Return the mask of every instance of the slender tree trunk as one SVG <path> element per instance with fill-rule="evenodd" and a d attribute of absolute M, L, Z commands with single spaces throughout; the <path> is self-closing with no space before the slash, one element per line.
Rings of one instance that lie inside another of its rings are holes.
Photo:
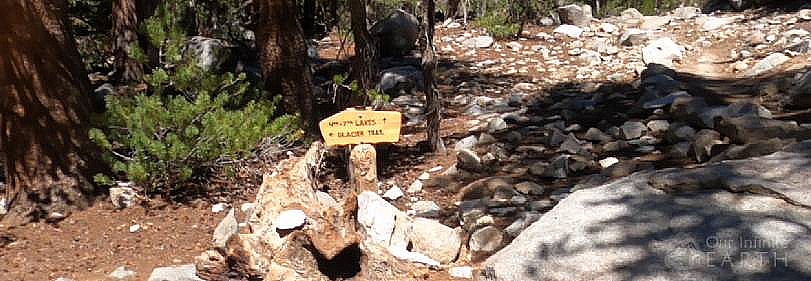
<path fill-rule="evenodd" d="M 143 65 L 138 61 L 131 57 L 133 48 L 138 46 L 138 37 L 137 33 L 138 27 L 138 18 L 136 6 L 136 0 L 113 0 L 113 36 L 115 36 L 114 52 L 115 60 L 116 80 L 123 82 L 141 81 L 144 74 Z"/>
<path fill-rule="evenodd" d="M 302 21 L 302 27 L 305 37 L 309 38 L 315 34 L 316 22 L 315 18 L 317 5 L 315 0 L 303 0 L 303 4 L 302 6 L 303 10 Z"/>
<path fill-rule="evenodd" d="M 3 219 L 3 223 L 14 224 L 24 223 L 47 216 L 68 215 L 72 210 L 89 206 L 97 192 L 91 180 L 96 173 L 107 170 L 98 157 L 100 150 L 88 138 L 90 104 L 89 93 L 89 83 L 65 18 L 66 4 L 64 0 L 2 0 L 0 5 L 0 94 L 0 136 L 6 159 L 7 198 L 11 204 L 9 212 Z"/>
<path fill-rule="evenodd" d="M 376 78 L 378 71 L 378 51 L 375 40 L 370 34 L 368 30 L 365 0 L 350 0 L 349 3 L 350 8 L 351 24 L 355 46 L 354 68 L 355 77 L 359 77 L 360 83 L 365 90 L 373 89 L 376 84 Z"/>
<path fill-rule="evenodd" d="M 259 49 L 263 75 L 266 87 L 274 94 L 279 94 L 283 96 L 284 109 L 288 112 L 299 112 L 302 119 L 302 125 L 306 132 L 312 136 L 319 136 L 316 112 L 314 103 L 312 74 L 309 65 L 306 45 L 302 30 L 295 15 L 296 5 L 295 0 L 261 0 L 256 3 L 258 20 L 256 30 L 257 45 Z"/>
<path fill-rule="evenodd" d="M 144 52 L 148 59 L 148 67 L 156 67 L 160 65 L 160 54 L 159 49 L 150 42 L 149 35 L 139 32 L 139 44 Z M 139 26 L 147 19 L 153 16 L 158 5 L 158 0 L 136 0 L 136 10 Z"/>
<path fill-rule="evenodd" d="M 423 49 L 422 64 L 424 80 L 424 86 L 426 97 L 427 131 L 428 141 L 431 149 L 435 152 L 444 152 L 445 148 L 440 137 L 440 120 L 441 108 L 439 94 L 434 88 L 434 78 L 437 62 L 436 53 L 433 42 L 434 32 L 434 18 L 435 4 L 433 0 L 423 0 L 424 15 L 423 18 L 423 28 L 422 45 Z"/>
<path fill-rule="evenodd" d="M 448 0 L 447 3 L 448 7 L 447 8 L 447 16 L 445 17 L 452 19 L 454 18 L 458 10 L 458 5 L 459 7 L 460 0 Z"/>

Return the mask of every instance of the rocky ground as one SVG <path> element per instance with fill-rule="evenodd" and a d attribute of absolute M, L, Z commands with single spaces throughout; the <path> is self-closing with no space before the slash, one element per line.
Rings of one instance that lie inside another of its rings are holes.
<path fill-rule="evenodd" d="M 420 77 L 417 59 L 400 59 L 385 68 L 381 85 L 394 99 L 382 108 L 400 110 L 405 114 L 402 142 L 377 148 L 382 159 L 377 190 L 352 190 L 346 181 L 341 151 L 315 146 L 305 155 L 281 162 L 266 176 L 254 202 L 235 212 L 211 213 L 209 205 L 162 210 L 95 208 L 56 225 L 39 224 L 0 232 L 0 258 L 14 260 L 0 269 L 11 280 L 43 280 L 64 277 L 79 280 L 101 280 L 120 265 L 136 270 L 135 280 L 146 280 L 153 267 L 196 263 L 197 275 L 210 280 L 436 280 L 476 278 L 483 280 L 615 280 L 805 280 L 811 278 L 811 266 L 805 258 L 811 253 L 811 197 L 806 190 L 809 158 L 811 90 L 811 10 L 703 14 L 695 8 L 681 8 L 665 16 L 649 17 L 630 10 L 615 18 L 593 19 L 569 6 L 571 23 L 558 26 L 529 26 L 518 40 L 494 40 L 480 31 L 449 20 L 437 27 L 436 45 L 441 55 L 437 82 L 443 101 L 442 135 L 449 152 L 432 154 L 424 149 L 424 98 L 418 94 Z M 322 53 L 336 53 L 334 40 L 321 40 Z M 109 222 L 92 218 L 107 214 L 119 217 Z M 181 228 L 156 218 L 184 221 Z M 194 266 L 179 269 L 192 275 Z M 136 223 L 143 229 L 129 232 Z"/>

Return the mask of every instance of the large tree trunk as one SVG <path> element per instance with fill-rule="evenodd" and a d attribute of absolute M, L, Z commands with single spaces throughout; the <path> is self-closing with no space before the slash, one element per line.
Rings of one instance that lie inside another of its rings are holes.
<path fill-rule="evenodd" d="M 375 40 L 370 34 L 368 30 L 365 0 L 349 0 L 351 23 L 351 27 L 355 45 L 355 58 L 353 68 L 355 76 L 359 78 L 361 86 L 366 90 L 373 89 L 376 85 L 376 78 L 378 71 L 378 51 Z"/>
<path fill-rule="evenodd" d="M 444 152 L 445 148 L 440 137 L 440 114 L 441 109 L 439 93 L 433 88 L 435 71 L 437 63 L 436 53 L 433 42 L 434 32 L 434 18 L 435 4 L 433 0 L 423 0 L 424 15 L 423 16 L 423 28 L 422 45 L 423 49 L 422 64 L 424 80 L 424 88 L 426 96 L 427 132 L 428 140 L 431 150 L 435 152 Z"/>
<path fill-rule="evenodd" d="M 123 82 L 139 81 L 143 78 L 144 72 L 142 64 L 138 61 L 131 57 L 133 48 L 138 46 L 138 37 L 137 33 L 138 25 L 138 16 L 136 8 L 136 0 L 113 0 L 113 34 L 115 38 L 114 50 L 115 60 L 116 80 Z"/>
<path fill-rule="evenodd" d="M 288 112 L 299 112 L 303 121 L 302 125 L 311 136 L 319 136 L 318 132 L 316 110 L 314 104 L 312 75 L 309 66 L 306 45 L 302 30 L 295 15 L 296 5 L 295 0 L 261 0 L 256 3 L 258 20 L 255 32 L 262 65 L 263 78 L 266 86 L 273 94 L 282 94 L 284 109 Z"/>
<path fill-rule="evenodd" d="M 97 192 L 91 180 L 96 173 L 106 171 L 106 167 L 98 157 L 100 150 L 88 138 L 90 104 L 89 93 L 89 82 L 81 63 L 79 55 L 65 19 L 66 6 L 64 0 L 2 0 L 0 6 L 0 85 L 0 136 L 6 159 L 6 196 L 11 205 L 9 212 L 3 219 L 3 223 L 14 224 L 23 223 L 46 216 L 60 217 L 75 209 L 89 206 Z"/>

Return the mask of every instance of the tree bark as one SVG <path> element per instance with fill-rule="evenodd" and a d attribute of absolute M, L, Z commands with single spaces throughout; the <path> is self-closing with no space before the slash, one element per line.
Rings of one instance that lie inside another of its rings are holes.
<path fill-rule="evenodd" d="M 90 103 L 90 86 L 65 17 L 66 3 L 62 0 L 0 0 L 0 51 L 0 120 L 0 137 L 6 160 L 6 196 L 10 203 L 10 211 L 2 220 L 8 224 L 18 224 L 40 219 L 44 216 L 67 215 L 73 210 L 89 206 L 98 191 L 91 182 L 95 173 L 107 171 L 107 167 L 98 158 L 101 150 L 88 138 Z"/>
<path fill-rule="evenodd" d="M 365 0 L 349 0 L 351 24 L 355 46 L 354 68 L 355 76 L 359 78 L 361 86 L 366 90 L 374 89 L 376 82 L 376 78 L 378 71 L 378 51 L 375 40 L 370 34 L 368 30 Z"/>
<path fill-rule="evenodd" d="M 434 81 L 434 76 L 437 62 L 436 53 L 433 42 L 434 32 L 434 18 L 435 4 L 433 0 L 423 0 L 424 15 L 423 18 L 423 28 L 422 45 L 423 49 L 422 64 L 424 80 L 424 88 L 426 96 L 427 132 L 428 140 L 431 150 L 435 152 L 444 152 L 445 148 L 440 137 L 440 114 L 441 108 L 439 94 L 433 87 Z"/>
<path fill-rule="evenodd" d="M 459 7 L 460 0 L 448 0 L 447 3 L 448 7 L 447 8 L 447 13 L 446 17 L 449 19 L 453 19 L 455 16 L 458 10 L 458 5 Z"/>
<path fill-rule="evenodd" d="M 313 80 L 307 56 L 307 48 L 301 27 L 295 14 L 297 4 L 292 0 L 260 0 L 256 4 L 258 19 L 255 33 L 260 54 L 263 78 L 266 86 L 273 94 L 281 94 L 283 98 L 283 107 L 288 112 L 297 112 L 301 114 L 302 126 L 310 136 L 319 136 L 313 93 Z"/>
<path fill-rule="evenodd" d="M 144 74 L 142 63 L 131 57 L 133 47 L 138 47 L 138 17 L 135 0 L 113 0 L 113 33 L 115 37 L 114 52 L 115 60 L 116 80 L 123 82 L 141 81 Z"/>

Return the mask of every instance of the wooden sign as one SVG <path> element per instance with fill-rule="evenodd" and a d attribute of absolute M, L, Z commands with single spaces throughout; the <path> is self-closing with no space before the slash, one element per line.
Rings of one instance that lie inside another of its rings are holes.
<path fill-rule="evenodd" d="M 350 144 L 395 142 L 399 141 L 402 117 L 400 112 L 392 111 L 378 111 L 347 109 L 321 121 L 319 125 L 321 133 L 324 138 L 327 145 L 345 145 Z"/>

